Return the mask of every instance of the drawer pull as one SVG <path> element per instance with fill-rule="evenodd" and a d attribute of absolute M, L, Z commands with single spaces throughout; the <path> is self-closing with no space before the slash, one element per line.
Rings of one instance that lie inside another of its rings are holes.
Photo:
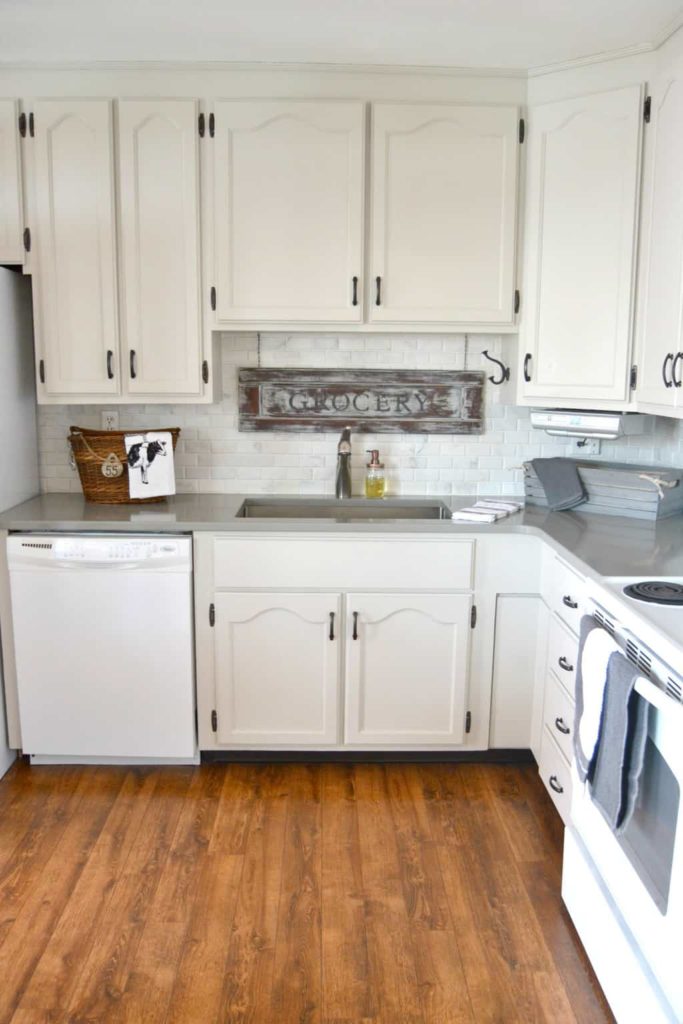
<path fill-rule="evenodd" d="M 358 612 L 353 612 L 353 625 L 352 640 L 358 640 Z"/>
<path fill-rule="evenodd" d="M 574 665 L 570 664 L 564 656 L 560 656 L 558 660 L 559 666 L 564 670 L 568 672 L 574 672 Z"/>
<path fill-rule="evenodd" d="M 357 307 L 358 303 L 358 277 L 353 275 L 352 280 L 352 305 Z"/>
<path fill-rule="evenodd" d="M 557 717 L 555 720 L 555 726 L 558 731 L 564 735 L 568 735 L 570 732 L 570 728 L 567 726 L 562 717 Z"/>
<path fill-rule="evenodd" d="M 555 775 L 551 775 L 549 779 L 549 785 L 552 790 L 558 794 L 562 794 L 564 792 L 564 788 L 559 782 Z"/>
<path fill-rule="evenodd" d="M 578 608 L 578 602 L 574 601 L 570 595 L 565 595 L 562 599 L 563 604 L 567 607 L 574 610 Z"/>
<path fill-rule="evenodd" d="M 335 638 L 334 629 L 335 613 L 331 612 L 329 616 L 330 621 L 329 630 L 329 640 L 333 642 Z"/>

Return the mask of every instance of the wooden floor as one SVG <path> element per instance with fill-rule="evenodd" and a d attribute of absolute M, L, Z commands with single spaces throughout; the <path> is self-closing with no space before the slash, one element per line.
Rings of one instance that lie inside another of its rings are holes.
<path fill-rule="evenodd" d="M 135 1024 L 295 1024 L 533 1024 L 598 1024 L 612 1020 L 559 896 L 561 825 L 533 767 L 480 765 L 223 765 L 164 769 L 40 768 L 17 764 L 0 784 L 0 1023 L 5 1024 L 84 1024 L 124 1022 Z"/>

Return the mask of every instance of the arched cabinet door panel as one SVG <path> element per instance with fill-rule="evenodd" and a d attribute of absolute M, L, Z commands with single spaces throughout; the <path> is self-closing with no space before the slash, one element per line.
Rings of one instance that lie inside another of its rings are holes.
<path fill-rule="evenodd" d="M 214 626 L 217 734 L 219 744 L 267 748 L 273 745 L 299 743 L 306 745 L 332 744 L 338 740 L 338 695 L 340 679 L 341 599 L 337 594 L 296 593 L 217 593 L 215 599 L 215 622 Z"/>
<path fill-rule="evenodd" d="M 34 113 L 35 222 L 32 226 L 32 244 L 36 249 L 36 265 L 34 269 L 34 312 L 39 381 L 38 392 L 40 396 L 118 395 L 121 387 L 117 363 L 118 337 L 115 209 L 112 126 L 112 103 L 108 100 L 38 100 L 31 106 Z"/>
<path fill-rule="evenodd" d="M 215 136 L 213 140 L 214 266 L 217 322 L 275 321 L 360 322 L 362 317 L 362 267 L 364 164 L 364 103 L 356 102 L 259 100 L 221 101 L 215 104 Z"/>
<path fill-rule="evenodd" d="M 347 596 L 346 633 L 346 694 L 345 739 L 349 743 L 421 745 L 456 745 L 464 743 L 469 659 L 471 595 L 354 593 Z"/>

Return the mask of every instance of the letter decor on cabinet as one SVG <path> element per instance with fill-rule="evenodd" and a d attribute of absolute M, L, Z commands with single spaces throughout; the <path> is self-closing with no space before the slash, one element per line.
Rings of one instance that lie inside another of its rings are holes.
<path fill-rule="evenodd" d="M 217 323 L 249 322 L 311 322 L 360 323 L 362 318 L 361 283 L 363 270 L 364 104 L 358 101 L 219 100 L 215 105 L 213 149 L 213 247 L 214 277 L 212 299 Z"/>
<path fill-rule="evenodd" d="M 541 105 L 528 111 L 527 217 L 525 232 L 525 308 L 520 345 L 522 369 L 519 396 L 521 403 L 563 405 L 591 408 L 622 406 L 630 400 L 631 355 L 634 294 L 635 254 L 638 220 L 643 90 L 639 85 Z"/>

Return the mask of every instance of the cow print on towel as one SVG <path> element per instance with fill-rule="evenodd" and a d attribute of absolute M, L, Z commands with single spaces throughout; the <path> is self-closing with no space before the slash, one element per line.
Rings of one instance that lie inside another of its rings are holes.
<path fill-rule="evenodd" d="M 154 441 L 145 441 L 133 444 L 130 449 L 127 456 L 128 466 L 132 469 L 140 469 L 141 473 L 141 479 L 143 484 L 149 484 L 148 471 L 149 467 L 154 461 L 157 456 L 167 456 L 166 442 Z"/>

